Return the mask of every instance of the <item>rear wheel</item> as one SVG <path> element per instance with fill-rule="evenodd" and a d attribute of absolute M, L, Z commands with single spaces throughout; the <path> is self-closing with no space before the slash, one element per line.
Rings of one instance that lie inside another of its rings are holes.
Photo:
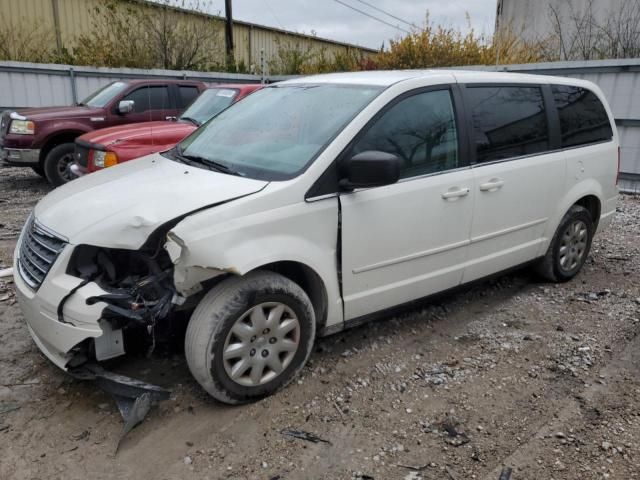
<path fill-rule="evenodd" d="M 71 166 L 74 162 L 74 155 L 75 147 L 74 143 L 63 143 L 53 148 L 47 155 L 44 162 L 44 171 L 47 179 L 53 186 L 58 186 L 77 178 L 71 171 Z"/>
<path fill-rule="evenodd" d="M 546 279 L 555 282 L 562 282 L 570 280 L 577 275 L 587 259 L 590 249 L 595 228 L 591 215 L 587 209 L 575 204 L 564 216 L 554 236 L 545 256 L 536 267 L 537 272 Z"/>
<path fill-rule="evenodd" d="M 215 398 L 223 402 L 233 404 L 245 403 L 265 397 L 284 387 L 295 377 L 305 364 L 311 352 L 315 334 L 315 317 L 311 303 L 306 293 L 295 283 L 280 274 L 264 271 L 258 271 L 242 277 L 228 279 L 215 287 L 203 298 L 190 319 L 185 340 L 185 354 L 191 372 L 204 389 Z"/>

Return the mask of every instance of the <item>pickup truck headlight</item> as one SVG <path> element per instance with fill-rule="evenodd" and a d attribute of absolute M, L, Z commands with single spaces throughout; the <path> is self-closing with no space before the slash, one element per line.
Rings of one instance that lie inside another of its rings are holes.
<path fill-rule="evenodd" d="M 93 150 L 93 164 L 94 168 L 99 169 L 110 167 L 118 164 L 118 158 L 116 152 Z"/>
<path fill-rule="evenodd" d="M 12 120 L 10 127 L 10 133 L 14 134 L 33 135 L 35 132 L 35 125 L 33 121 L 25 120 Z"/>

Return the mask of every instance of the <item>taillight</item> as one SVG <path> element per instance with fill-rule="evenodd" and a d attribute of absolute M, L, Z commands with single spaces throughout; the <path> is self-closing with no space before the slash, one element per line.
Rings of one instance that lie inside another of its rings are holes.
<path fill-rule="evenodd" d="M 620 172 L 621 158 L 621 149 L 619 145 L 618 150 L 617 168 L 616 179 L 616 187 L 618 184 Z"/>

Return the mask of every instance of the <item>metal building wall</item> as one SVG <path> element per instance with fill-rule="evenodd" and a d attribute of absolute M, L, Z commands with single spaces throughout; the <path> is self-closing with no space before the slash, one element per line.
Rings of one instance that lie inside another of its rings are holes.
<path fill-rule="evenodd" d="M 52 41 L 58 40 L 62 46 L 69 48 L 73 46 L 79 36 L 90 32 L 93 23 L 96 19 L 93 10 L 105 0 L 0 0 L 0 23 L 8 22 L 16 28 L 24 25 L 30 28 L 35 21 L 51 33 Z M 365 48 L 259 25 L 236 21 L 234 27 L 235 56 L 238 62 L 243 61 L 248 68 L 253 64 L 259 69 L 261 52 L 264 52 L 265 63 L 276 56 L 279 44 L 298 44 L 304 48 L 310 47 L 315 51 L 324 50 L 329 54 L 353 49 L 368 55 L 375 53 L 375 50 Z M 221 64 L 224 59 L 223 29 L 225 24 L 221 17 L 203 15 L 174 9 L 171 14 L 178 16 L 188 16 L 191 22 L 208 22 L 212 20 L 219 25 L 220 35 L 219 45 L 211 45 L 219 54 Z M 140 2 L 150 9 L 159 8 L 153 4 Z"/>
<path fill-rule="evenodd" d="M 579 15 L 586 10 L 590 2 L 594 18 L 599 22 L 604 21 L 611 11 L 619 11 L 626 0 L 497 0 L 496 30 L 501 27 L 508 27 L 523 38 L 534 41 L 543 39 L 554 33 L 552 17 L 552 9 L 557 12 L 564 28 L 570 31 L 573 27 L 570 17 L 571 11 Z"/>

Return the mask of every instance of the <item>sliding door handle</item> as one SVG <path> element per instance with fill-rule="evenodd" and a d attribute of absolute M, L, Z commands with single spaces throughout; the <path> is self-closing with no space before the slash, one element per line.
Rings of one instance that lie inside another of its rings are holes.
<path fill-rule="evenodd" d="M 503 186 L 505 182 L 502 179 L 498 178 L 494 178 L 485 183 L 480 184 L 479 188 L 481 192 L 482 191 L 491 192 L 499 190 Z"/>

